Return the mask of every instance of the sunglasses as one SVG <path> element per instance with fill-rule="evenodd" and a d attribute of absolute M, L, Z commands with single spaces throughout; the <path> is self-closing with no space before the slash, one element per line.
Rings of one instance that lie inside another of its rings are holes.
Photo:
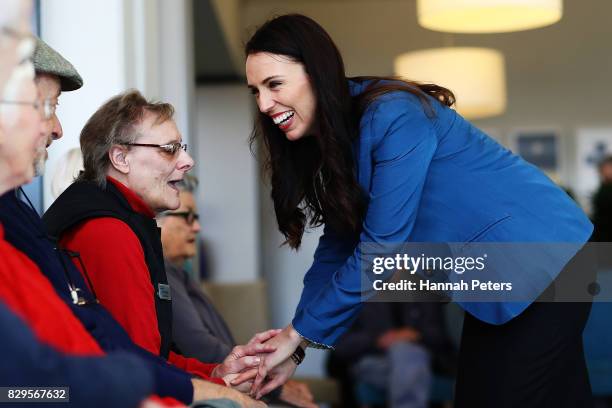
<path fill-rule="evenodd" d="M 195 221 L 199 221 L 199 214 L 191 211 L 185 211 L 181 212 L 172 212 L 164 213 L 164 216 L 175 216 L 184 218 L 188 225 L 193 225 Z"/>

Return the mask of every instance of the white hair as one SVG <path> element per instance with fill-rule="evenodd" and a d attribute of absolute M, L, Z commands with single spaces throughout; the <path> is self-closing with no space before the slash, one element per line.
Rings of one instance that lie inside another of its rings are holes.
<path fill-rule="evenodd" d="M 15 65 L 22 61 L 27 60 L 33 53 L 35 46 L 33 39 L 29 37 L 22 38 L 17 44 L 16 50 L 5 45 L 3 41 L 8 34 L 3 33 L 0 37 L 0 99 L 9 100 L 15 100 L 19 95 L 23 88 L 25 81 L 30 81 L 34 79 L 34 67 L 30 61 Z M 27 0 L 0 0 L 0 30 L 23 30 L 30 25 L 25 24 L 28 17 L 27 13 L 30 8 L 31 2 Z M 16 113 L 21 107 L 14 105 L 0 104 L 0 119 L 4 126 L 13 126 Z"/>

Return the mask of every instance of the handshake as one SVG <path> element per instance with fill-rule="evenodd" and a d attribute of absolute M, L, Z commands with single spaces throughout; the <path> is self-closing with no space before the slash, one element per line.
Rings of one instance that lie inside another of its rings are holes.
<path fill-rule="evenodd" d="M 223 387 L 213 383 L 197 379 L 192 380 L 194 387 L 194 402 L 204 399 L 219 398 L 225 398 L 237 402 L 241 407 L 254 408 L 266 407 L 266 404 L 259 399 L 276 388 L 283 386 L 279 399 L 295 406 L 307 408 L 316 408 L 312 395 L 306 385 L 293 381 L 287 382 L 295 370 L 296 366 L 295 362 L 290 358 L 270 370 L 266 368 L 266 357 L 275 357 L 276 351 L 286 347 L 279 347 L 278 341 L 282 341 L 283 334 L 275 341 L 269 341 L 285 331 L 277 329 L 272 329 L 255 335 L 249 342 L 244 345 L 235 346 L 225 360 L 212 371 L 212 377 L 223 379 L 228 387 Z"/>

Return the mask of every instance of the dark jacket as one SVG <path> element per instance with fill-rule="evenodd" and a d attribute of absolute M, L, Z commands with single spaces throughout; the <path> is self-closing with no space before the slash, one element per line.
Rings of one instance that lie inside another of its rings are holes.
<path fill-rule="evenodd" d="M 173 315 L 173 340 L 178 349 L 183 355 L 203 361 L 214 363 L 221 363 L 227 356 L 235 345 L 235 341 L 227 325 L 222 317 L 205 294 L 183 269 L 171 263 L 166 260 L 166 272 L 172 295 Z"/>
<path fill-rule="evenodd" d="M 165 361 L 135 345 L 123 329 L 106 310 L 102 305 L 93 302 L 94 298 L 84 281 L 82 275 L 66 255 L 54 249 L 54 243 L 48 238 L 39 215 L 16 196 L 16 191 L 9 191 L 0 197 L 0 221 L 4 226 L 6 240 L 19 250 L 24 253 L 36 264 L 51 283 L 61 299 L 67 304 L 104 351 L 108 353 L 123 350 L 138 356 L 147 365 L 154 376 L 155 382 L 154 392 L 161 396 L 171 396 L 185 403 L 192 403 L 193 389 L 191 382 L 191 375 L 170 365 Z M 79 289 L 79 294 L 90 303 L 86 307 L 73 304 L 68 286 L 69 280 Z"/>
<path fill-rule="evenodd" d="M 107 182 L 105 188 L 100 188 L 96 183 L 87 181 L 77 181 L 65 190 L 45 213 L 43 217 L 47 232 L 53 237 L 59 239 L 69 230 L 85 221 L 97 218 L 111 217 L 119 220 L 126 224 L 137 237 L 143 249 L 146 265 L 149 273 L 151 284 L 155 291 L 154 296 L 158 330 L 161 337 L 160 356 L 168 359 L 172 341 L 172 305 L 163 260 L 163 254 L 160 237 L 160 232 L 155 220 L 135 211 L 130 204 L 128 200 L 112 182 Z M 121 282 L 112 282 L 117 285 Z"/>
<path fill-rule="evenodd" d="M 146 369 L 145 362 L 133 355 L 123 352 L 114 352 L 102 357 L 86 357 L 68 356 L 39 341 L 27 325 L 0 302 L 0 330 L 3 334 L 0 338 L 0 346 L 2 362 L 0 366 L 0 387 L 69 387 L 69 404 L 63 403 L 53 404 L 49 406 L 62 406 L 96 408 L 112 407 L 125 408 L 136 407 L 153 389 L 153 378 Z"/>
<path fill-rule="evenodd" d="M 595 228 L 593 240 L 597 242 L 612 242 L 612 184 L 602 184 L 593 197 L 593 223 Z"/>

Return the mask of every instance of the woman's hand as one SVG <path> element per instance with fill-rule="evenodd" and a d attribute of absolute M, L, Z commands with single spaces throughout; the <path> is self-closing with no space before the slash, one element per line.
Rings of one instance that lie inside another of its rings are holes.
<path fill-rule="evenodd" d="M 257 399 L 261 398 L 265 395 L 284 384 L 292 377 L 297 367 L 297 366 L 290 357 L 288 359 L 273 368 L 267 372 L 267 375 L 261 377 L 266 379 L 255 393 L 256 394 L 249 394 Z M 262 366 L 260 363 L 258 374 L 258 376 L 261 374 Z"/>
<path fill-rule="evenodd" d="M 256 375 L 260 364 L 262 355 L 275 351 L 276 349 L 273 345 L 264 343 L 282 331 L 278 329 L 268 330 L 268 331 L 256 334 L 246 345 L 240 345 L 233 348 L 231 352 L 222 363 L 215 368 L 212 373 L 212 377 L 222 378 L 227 385 L 237 389 L 242 392 L 247 392 L 252 385 L 253 379 Z M 239 374 L 242 374 L 240 382 L 234 381 Z"/>

